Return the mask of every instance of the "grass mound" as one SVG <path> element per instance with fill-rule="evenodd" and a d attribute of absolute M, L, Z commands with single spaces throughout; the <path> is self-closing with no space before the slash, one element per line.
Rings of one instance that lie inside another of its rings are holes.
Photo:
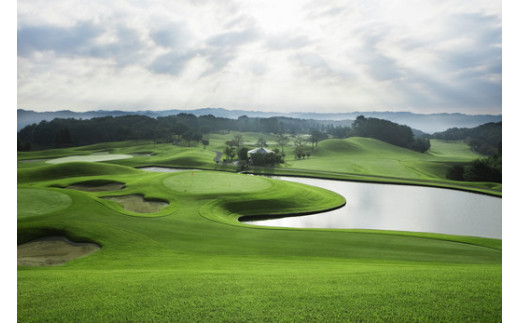
<path fill-rule="evenodd" d="M 137 174 L 139 171 L 129 167 L 122 166 L 102 163 L 82 162 L 74 162 L 72 163 L 67 163 L 22 169 L 18 169 L 18 182 L 23 183 L 35 181 L 41 181 L 52 180 L 61 178 L 85 176 L 107 175 L 128 174 Z"/>
<path fill-rule="evenodd" d="M 17 199 L 18 217 L 21 218 L 29 217 L 46 214 L 64 209 L 72 204 L 72 199 L 67 194 L 51 190 L 27 188 L 18 188 L 17 193 Z"/>

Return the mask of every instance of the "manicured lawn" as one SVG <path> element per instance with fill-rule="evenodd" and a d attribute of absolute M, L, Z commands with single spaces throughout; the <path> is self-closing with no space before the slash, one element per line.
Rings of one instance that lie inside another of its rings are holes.
<path fill-rule="evenodd" d="M 354 137 L 346 139 L 331 139 L 321 142 L 309 159 L 294 160 L 289 153 L 290 167 L 301 169 L 316 170 L 332 170 L 336 172 L 395 177 L 411 179 L 445 179 L 446 172 L 453 162 L 467 162 L 480 157 L 476 154 L 471 152 L 468 146 L 462 143 L 445 143 L 433 139 L 431 151 L 424 153 L 419 153 L 383 142 L 375 139 Z"/>
<path fill-rule="evenodd" d="M 101 251 L 57 267 L 18 267 L 18 321 L 23 322 L 59 321 L 96 322 L 110 321 L 205 322 L 235 321 L 239 322 L 292 321 L 332 322 L 337 321 L 501 321 L 501 240 L 429 234 L 346 230 L 261 228 L 239 223 L 236 219 L 243 215 L 267 215 L 316 211 L 335 207 L 345 203 L 343 197 L 318 188 L 247 175 L 202 171 L 191 171 L 176 173 L 150 173 L 115 164 L 133 162 L 144 165 L 146 156 L 104 163 L 83 162 L 48 165 L 39 162 L 19 168 L 18 244 L 40 236 L 60 234 L 68 236 L 71 240 L 96 242 L 102 246 Z M 158 161 L 178 160 L 178 153 L 194 160 L 215 157 L 213 152 L 198 148 L 194 149 L 148 145 L 113 149 L 114 153 L 129 153 L 132 148 L 136 151 L 153 151 Z M 138 194 L 147 199 L 167 201 L 168 206 L 153 214 L 137 214 L 101 197 Z M 86 181 L 124 183 L 124 190 L 91 192 L 59 188 Z M 75 148 L 69 154 L 77 155 Z"/>

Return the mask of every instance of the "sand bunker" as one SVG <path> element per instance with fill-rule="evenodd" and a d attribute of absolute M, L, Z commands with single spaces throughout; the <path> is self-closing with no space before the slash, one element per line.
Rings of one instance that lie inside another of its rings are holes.
<path fill-rule="evenodd" d="M 17 246 L 17 264 L 20 266 L 50 266 L 63 264 L 73 259 L 88 255 L 100 249 L 99 245 L 92 243 L 79 243 L 73 242 L 64 237 L 58 236 L 51 236 L 31 241 Z"/>
<path fill-rule="evenodd" d="M 134 156 L 122 154 L 93 154 L 91 155 L 71 156 L 47 160 L 46 163 L 55 164 L 63 163 L 68 162 L 92 162 L 105 161 L 130 158 Z"/>
<path fill-rule="evenodd" d="M 102 182 L 88 181 L 90 182 L 85 182 L 77 183 L 70 185 L 65 188 L 70 189 L 71 189 L 90 192 L 113 191 L 117 190 L 121 190 L 126 186 L 122 183 L 116 182 Z"/>
<path fill-rule="evenodd" d="M 138 213 L 154 213 L 158 212 L 169 204 L 167 202 L 153 201 L 148 201 L 144 199 L 142 195 L 127 195 L 125 196 L 115 196 L 103 197 L 103 198 L 115 201 L 123 205 L 123 207 L 127 210 Z"/>

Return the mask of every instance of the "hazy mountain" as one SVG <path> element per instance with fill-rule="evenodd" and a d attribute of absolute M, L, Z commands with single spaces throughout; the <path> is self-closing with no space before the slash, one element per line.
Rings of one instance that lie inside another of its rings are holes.
<path fill-rule="evenodd" d="M 18 119 L 17 126 L 17 130 L 19 130 L 27 125 L 45 120 L 49 121 L 55 118 L 64 118 L 87 119 L 95 117 L 129 115 L 136 114 L 154 117 L 172 115 L 183 113 L 190 113 L 197 116 L 210 114 L 219 117 L 231 118 L 235 119 L 243 115 L 250 117 L 258 117 L 265 118 L 275 116 L 280 116 L 303 119 L 326 120 L 353 120 L 360 115 L 388 120 L 400 124 L 404 124 L 427 133 L 439 132 L 453 127 L 466 128 L 475 127 L 485 123 L 502 121 L 502 115 L 470 115 L 457 113 L 451 114 L 446 113 L 432 114 L 417 114 L 409 112 L 356 112 L 334 113 L 300 113 L 296 112 L 292 113 L 269 112 L 236 110 L 229 110 L 221 108 L 205 108 L 193 110 L 161 110 L 155 111 L 151 110 L 135 111 L 102 110 L 82 112 L 74 112 L 69 110 L 65 110 L 52 112 L 37 112 L 28 110 L 18 109 L 17 113 Z"/>

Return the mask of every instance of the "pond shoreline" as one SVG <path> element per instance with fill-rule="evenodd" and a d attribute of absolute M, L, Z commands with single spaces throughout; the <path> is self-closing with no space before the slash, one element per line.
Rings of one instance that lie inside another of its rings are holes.
<path fill-rule="evenodd" d="M 381 176 L 345 173 L 321 172 L 325 175 L 330 175 L 330 177 L 310 174 L 292 174 L 284 172 L 283 169 L 277 169 L 281 173 L 268 172 L 242 171 L 238 173 L 268 177 L 273 176 L 296 177 L 327 180 L 333 180 L 345 182 L 371 183 L 376 184 L 404 185 L 409 186 L 428 187 L 452 190 L 485 195 L 493 197 L 502 198 L 502 191 L 499 190 L 466 185 L 461 185 L 423 180 Z M 165 172 L 170 172 L 196 170 L 203 170 L 237 173 L 235 170 L 212 168 L 187 168 L 158 165 L 135 166 L 136 169 L 147 171 L 143 168 L 148 168 L 165 169 Z M 353 176 L 362 178 L 342 178 L 333 175 L 344 176 Z"/>
<path fill-rule="evenodd" d="M 297 217 L 301 216 L 319 214 L 332 211 L 343 208 L 347 204 L 346 202 L 341 205 L 332 208 L 316 211 L 301 212 L 291 213 L 280 214 L 264 215 L 248 215 L 240 216 L 237 220 L 242 223 L 251 222 L 261 222 L 265 220 L 281 219 L 282 218 Z"/>

